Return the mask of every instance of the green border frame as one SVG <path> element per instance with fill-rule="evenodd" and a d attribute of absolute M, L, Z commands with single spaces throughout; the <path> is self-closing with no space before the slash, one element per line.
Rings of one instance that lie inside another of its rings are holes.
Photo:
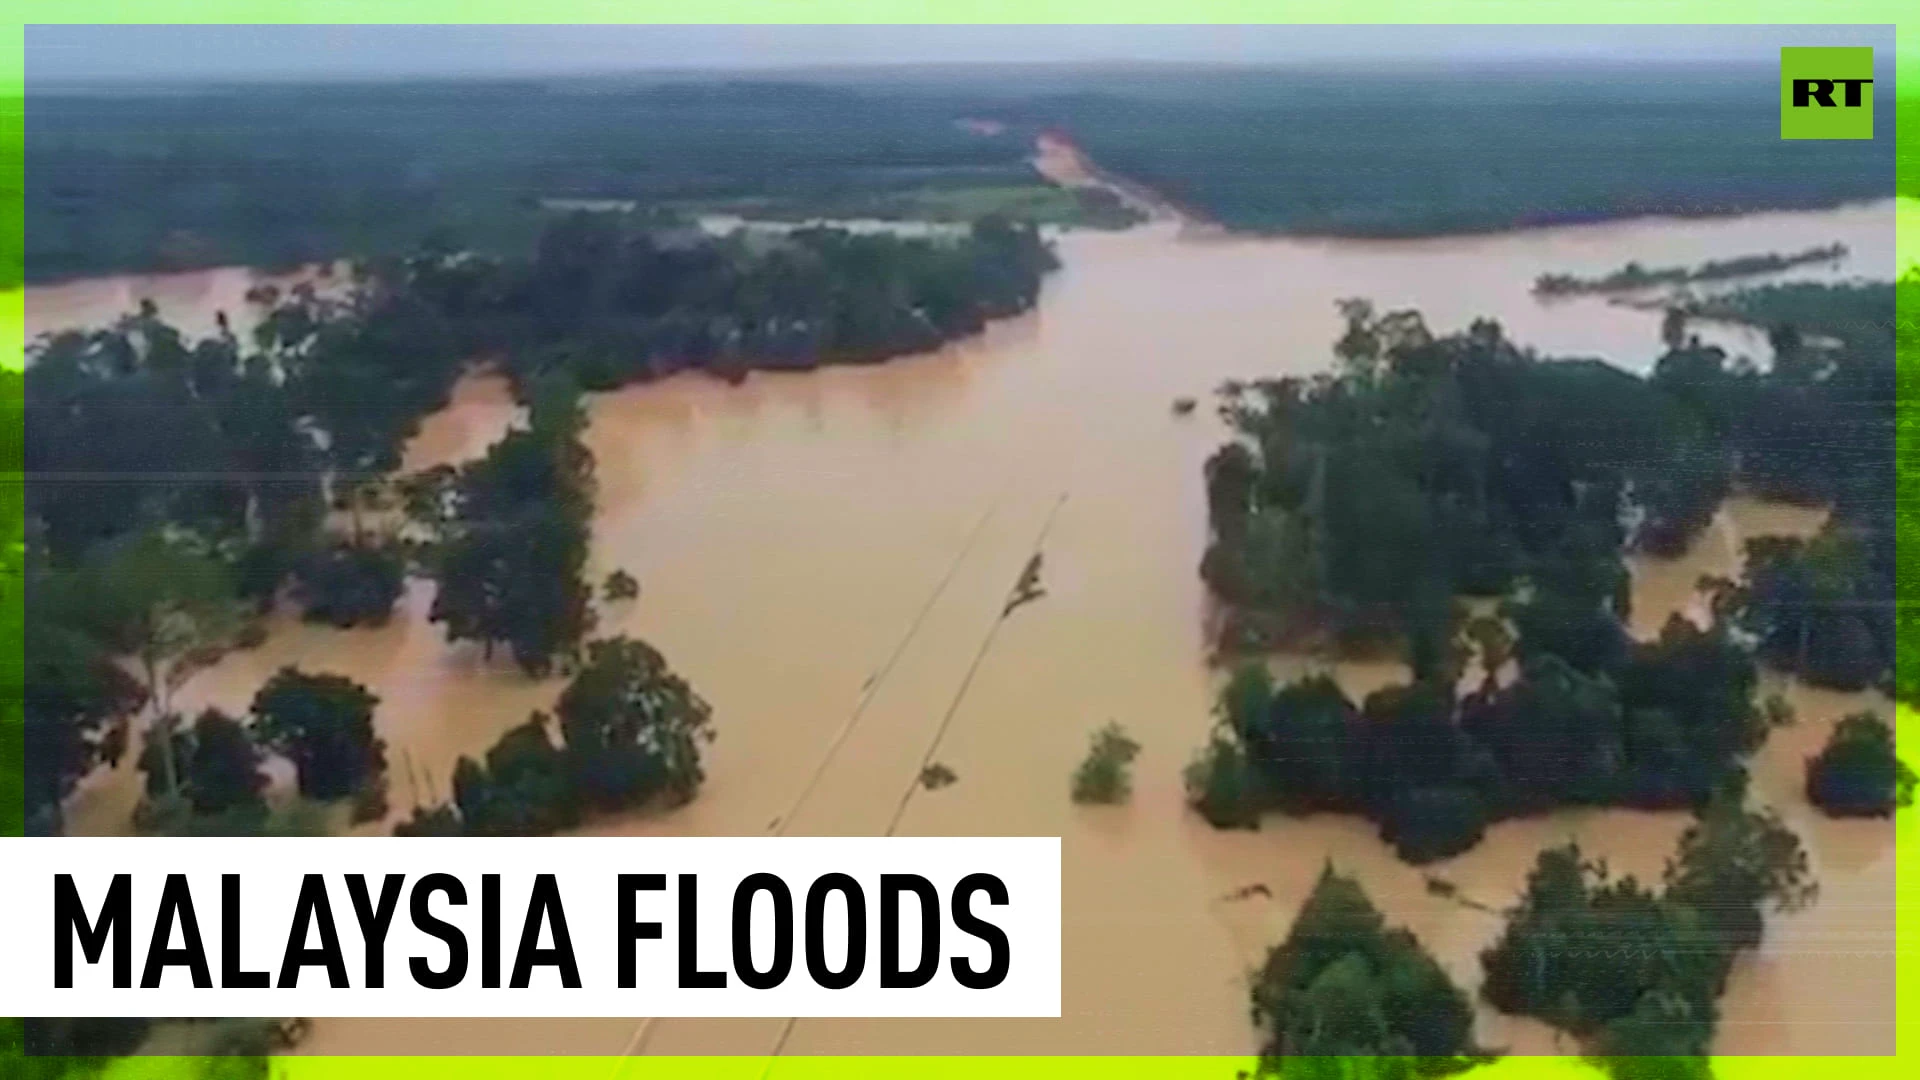
<path fill-rule="evenodd" d="M 1166 0 L 703 0 L 696 4 L 661 0 L 407 0 L 17 0 L 0 51 L 0 366 L 18 369 L 24 359 L 23 225 L 24 25 L 31 23 L 993 23 L 1694 24 L 1894 24 L 1899 193 L 1920 198 L 1920 11 L 1907 0 Z M 658 1080 L 762 1080 L 773 1064 L 768 1058 L 420 1057 L 275 1058 L 273 1075 L 299 1080 L 359 1078 L 505 1080 L 531 1074 L 563 1080 L 600 1080 L 644 1074 Z M 1005 1077 L 1226 1080 L 1251 1064 L 1248 1059 L 1211 1057 L 795 1057 L 780 1059 L 779 1073 L 797 1080 L 861 1080 L 910 1074 L 922 1080 L 971 1077 L 988 1068 Z M 1897 1053 L 1880 1057 L 1727 1057 L 1714 1060 L 1722 1080 L 1783 1080 L 1843 1070 L 1856 1080 L 1911 1075 L 1920 1057 L 1920 1039 L 1904 1037 L 1920 1022 L 1920 950 L 1913 939 L 1920 920 L 1906 891 L 1917 880 L 1913 814 L 1897 815 Z M 1904 569 L 1909 536 L 1920 545 L 1920 516 L 1907 512 L 1920 480 L 1920 355 L 1900 355 L 1898 528 Z M 21 666 L 22 597 L 17 576 L 0 577 L 0 695 L 17 700 Z M 17 704 L 0 711 L 0 837 L 21 833 Z M 1497 1080 L 1598 1076 L 1576 1058 L 1514 1057 L 1472 1073 Z M 122 1060 L 105 1075 L 116 1080 L 196 1076 L 203 1061 L 145 1056 Z M 9 531 L 19 527 L 20 467 L 17 435 L 0 441 L 0 498 L 12 501 Z M 1898 217 L 1897 258 L 1902 269 L 1920 265 L 1920 206 L 1907 204 Z M 1903 706 L 1895 727 L 1904 758 L 1914 759 L 1920 717 Z M 1900 603 L 1920 602 L 1920 574 L 1901 574 Z M 1905 326 L 1920 322 L 1920 310 L 1903 295 L 1897 317 Z M 0 400 L 0 423 L 15 424 L 19 402 Z M 13 550 L 20 536 L 0 538 Z"/>

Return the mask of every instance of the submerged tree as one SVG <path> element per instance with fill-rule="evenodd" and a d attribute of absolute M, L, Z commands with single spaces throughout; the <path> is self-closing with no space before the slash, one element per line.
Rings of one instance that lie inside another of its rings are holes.
<path fill-rule="evenodd" d="M 1116 722 L 1110 722 L 1093 734 L 1087 756 L 1076 769 L 1072 779 L 1071 793 L 1073 801 L 1079 803 L 1118 803 L 1126 800 L 1131 790 L 1130 765 L 1141 748 Z"/>
<path fill-rule="evenodd" d="M 379 699 L 365 687 L 343 675 L 309 674 L 287 666 L 274 675 L 256 694 L 251 709 L 263 743 L 295 764 L 300 792 L 311 799 L 326 800 L 369 795 L 384 787 L 386 770 L 385 743 L 374 734 L 373 713 Z"/>
<path fill-rule="evenodd" d="M 602 810 L 629 808 L 660 796 L 676 804 L 691 799 L 704 778 L 700 748 L 714 739 L 710 708 L 650 645 L 624 636 L 590 643 L 582 668 L 559 697 L 555 708 L 574 783 L 586 806 Z"/>
<path fill-rule="evenodd" d="M 263 794 L 268 780 L 261 770 L 262 754 L 245 726 L 215 708 L 203 711 L 189 728 L 177 731 L 177 724 L 157 725 L 149 731 L 140 766 L 147 775 L 147 796 L 156 821 L 165 822 L 181 802 L 197 817 L 225 817 L 238 824 L 255 824 L 267 816 Z M 164 732 L 172 746 L 158 742 Z M 178 766 L 177 782 L 168 772 Z"/>
<path fill-rule="evenodd" d="M 1806 761 L 1806 794 L 1809 801 L 1831 816 L 1887 816 L 1897 807 L 1910 805 L 1916 776 L 1896 755 L 1892 731 L 1885 721 L 1873 713 L 1859 713 L 1844 718 L 1835 726 L 1823 751 Z"/>
<path fill-rule="evenodd" d="M 552 716 L 538 711 L 501 737 L 479 761 L 463 756 L 455 767 L 451 806 L 417 807 L 412 818 L 396 826 L 395 835 L 542 835 L 573 827 L 592 814 L 634 809 L 656 802 L 672 807 L 693 798 L 703 778 L 701 748 L 714 740 L 710 707 L 644 642 L 621 637 L 589 643 L 583 665 L 559 697 Z"/>
<path fill-rule="evenodd" d="M 1725 785 L 1682 838 L 1658 892 L 1629 877 L 1613 879 L 1603 864 L 1586 860 L 1575 845 L 1543 851 L 1499 940 L 1481 955 L 1486 974 L 1480 993 L 1501 1011 L 1535 1016 L 1584 1039 L 1622 1080 L 1702 1077 L 1718 1014 L 1717 1004 L 1737 953 L 1760 944 L 1766 908 L 1789 910 L 1808 901 L 1814 888 L 1799 841 L 1771 812 L 1745 808 L 1740 783 Z"/>
<path fill-rule="evenodd" d="M 173 756 L 173 692 L 186 677 L 232 639 L 240 624 L 240 610 L 227 575 L 216 561 L 194 553 L 157 532 L 140 532 L 96 549 L 83 567 L 86 618 L 114 650 L 133 659 L 154 716 L 147 743 L 155 751 L 159 791 L 172 795 L 181 788 L 179 767 Z"/>
<path fill-rule="evenodd" d="M 1369 1071 L 1376 1076 L 1419 1076 L 1458 1071 L 1476 1051 L 1472 1042 L 1470 1001 L 1408 931 L 1389 927 L 1355 880 L 1335 873 L 1329 864 L 1298 914 L 1286 940 L 1267 956 L 1252 990 L 1254 1019 L 1263 1034 L 1262 1073 L 1287 1077 L 1321 1076 L 1328 1058 L 1398 1059 L 1373 1062 Z"/>
<path fill-rule="evenodd" d="M 510 432 L 480 460 L 463 468 L 450 496 L 452 507 L 438 557 L 439 588 L 428 617 L 446 625 L 449 640 L 478 640 L 489 655 L 496 644 L 507 643 L 519 665 L 531 675 L 543 675 L 573 654 L 592 625 L 591 588 L 583 578 L 588 551 L 593 459 L 579 438 L 584 422 L 575 388 L 566 379 L 551 379 L 536 388 L 531 427 Z"/>
<path fill-rule="evenodd" d="M 396 544 L 364 541 L 352 543 L 334 543 L 301 559 L 295 568 L 295 594 L 308 621 L 324 622 L 339 628 L 386 624 L 405 586 L 405 559 Z"/>

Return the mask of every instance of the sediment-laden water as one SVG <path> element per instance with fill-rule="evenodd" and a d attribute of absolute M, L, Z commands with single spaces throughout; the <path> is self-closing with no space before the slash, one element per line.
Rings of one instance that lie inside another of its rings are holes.
<path fill-rule="evenodd" d="M 639 600 L 603 609 L 601 629 L 646 637 L 712 702 L 719 734 L 699 798 L 672 814 L 597 820 L 589 832 L 654 834 L 1038 834 L 1064 837 L 1064 1015 L 1045 1021 L 568 1021 L 318 1021 L 303 1049 L 320 1053 L 848 1053 L 1245 1053 L 1253 1048 L 1244 974 L 1280 936 L 1326 860 L 1357 876 L 1390 919 L 1410 926 L 1464 985 L 1473 986 L 1499 918 L 1428 893 L 1425 872 L 1496 908 L 1514 897 L 1539 848 L 1571 836 L 1619 870 L 1657 877 L 1685 815 L 1589 810 L 1497 825 L 1474 852 L 1420 871 L 1400 863 L 1360 818 L 1273 819 L 1258 833 L 1217 833 L 1183 809 L 1180 770 L 1206 735 L 1216 675 L 1205 664 L 1205 592 L 1195 572 L 1206 536 L 1201 464 L 1224 435 L 1207 408 L 1177 418 L 1173 398 L 1208 395 L 1223 379 L 1321 370 L 1340 327 L 1333 301 L 1354 296 L 1421 311 L 1439 332 L 1488 315 L 1546 355 L 1599 356 L 1641 370 L 1659 353 L 1658 316 L 1586 297 L 1541 304 L 1528 291 L 1539 273 L 1603 274 L 1632 259 L 1653 267 L 1844 241 L 1853 255 L 1836 273 L 1891 278 L 1894 208 L 1890 204 L 1711 221 L 1650 220 L 1479 237 L 1385 243 L 1209 237 L 1166 215 L 1125 233 L 1068 232 L 1038 310 L 938 353 L 869 367 L 751 376 L 739 387 L 691 374 L 592 398 L 589 435 L 599 480 L 591 575 L 623 567 L 643 583 Z M 1800 794 L 1802 762 L 1841 714 L 1884 701 L 1788 688 L 1801 723 L 1774 735 L 1754 766 L 1758 796 L 1780 807 L 1811 850 L 1822 891 L 1814 908 L 1774 921 L 1764 949 L 1742 962 L 1723 1007 L 1722 1053 L 1892 1053 L 1893 828 L 1886 822 L 1834 822 L 1808 810 Z M 394 815 L 444 793 L 457 756 L 478 753 L 559 691 L 447 644 L 425 617 L 431 585 L 416 582 L 389 627 L 341 632 L 277 618 L 265 646 L 233 655 L 184 686 L 177 703 L 239 709 L 281 664 L 347 674 L 373 687 L 394 776 Z M 1635 632 L 1653 633 L 1669 612 L 1696 610 L 1695 580 L 1735 572 L 1745 536 L 1817 529 L 1819 514 L 1734 499 L 1687 558 L 1635 564 Z M 171 319 L 211 326 L 210 304 L 239 305 L 241 271 L 213 271 L 184 282 L 116 278 L 29 292 L 29 331 L 108 318 L 150 292 Z M 518 414 L 498 377 L 475 374 L 408 448 L 408 468 L 478 455 Z M 1129 805 L 1089 808 L 1068 801 L 1068 778 L 1096 727 L 1117 720 L 1142 744 Z M 130 765 L 87 780 L 72 807 L 76 831 L 123 832 L 139 786 Z M 1521 1053 L 1556 1050 L 1544 1026 L 1485 1013 L 1481 1038 Z M 994 628 L 1010 586 L 1037 551 L 1047 595 Z M 1395 664 L 1332 664 L 1356 697 L 1403 675 Z M 959 782 L 906 797 L 928 748 Z M 1757 355 L 1765 341 L 1737 328 L 1703 327 L 1703 337 Z M 1226 900 L 1256 882 L 1271 895 Z"/>

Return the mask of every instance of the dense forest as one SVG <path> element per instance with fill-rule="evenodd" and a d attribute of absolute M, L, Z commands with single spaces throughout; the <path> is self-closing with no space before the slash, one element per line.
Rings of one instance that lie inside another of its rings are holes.
<path fill-rule="evenodd" d="M 489 654 L 499 645 L 532 676 L 576 669 L 594 655 L 592 589 L 583 578 L 594 489 L 578 393 L 695 366 L 737 377 L 750 367 L 869 361 L 935 345 L 1032 305 L 1054 257 L 1032 227 L 987 218 L 954 238 L 913 239 L 813 228 L 767 239 L 655 233 L 613 214 L 574 214 L 552 223 L 530 257 L 502 258 L 438 250 L 367 264 L 344 298 L 305 289 L 277 298 L 249 344 L 228 333 L 190 343 L 148 308 L 105 330 L 63 333 L 35 342 L 24 382 L 28 589 L 32 598 L 25 719 L 31 825 L 56 831 L 61 800 L 80 776 L 126 752 L 128 716 L 145 710 L 157 718 L 146 756 L 153 829 L 263 828 L 254 761 L 261 749 L 292 750 L 268 709 L 251 726 L 222 715 L 176 716 L 171 693 L 190 672 L 254 637 L 260 615 L 289 599 L 310 619 L 344 627 L 385 621 L 410 573 L 438 581 L 430 618 Z M 387 482 L 421 417 L 442 405 L 466 362 L 498 355 L 532 419 L 467 465 Z M 302 789 L 378 807 L 381 762 L 361 746 L 321 754 L 340 773 Z M 689 789 L 684 764 L 659 771 L 641 762 L 637 790 Z M 672 679 L 661 661 L 642 655 L 618 660 L 644 680 Z M 296 697 L 348 698 L 338 687 L 300 683 Z M 638 737 L 628 722 L 591 735 L 599 741 Z"/>
<path fill-rule="evenodd" d="M 1707 216 L 1767 208 L 1812 208 L 1895 194 L 1894 108 L 1876 112 L 1877 138 L 1841 144 L 1779 139 L 1777 66 L 1593 65 L 1432 69 L 1173 70 L 1090 75 L 1007 105 L 998 116 L 1062 127 L 1104 167 L 1233 230 L 1319 235 L 1410 236 L 1484 231 L 1642 215 Z"/>
<path fill-rule="evenodd" d="M 682 77 L 91 89 L 34 86 L 26 126 L 25 279 L 231 264 L 284 267 L 332 257 L 404 253 L 438 235 L 466 248 L 526 252 L 552 204 L 610 199 L 648 211 L 722 211 L 787 220 L 854 215 L 963 221 L 994 211 L 1025 219 L 1119 227 L 1132 217 L 1097 194 L 1049 192 L 1026 162 L 1039 131 L 1065 130 L 1104 167 L 1234 230 L 1350 235 L 1426 235 L 1649 214 L 1723 214 L 1755 209 L 1816 207 L 1893 194 L 1893 107 L 1877 113 L 1889 133 L 1868 142 L 1795 142 L 1777 138 L 1777 71 L 1715 66 L 1381 72 L 1348 68 L 998 67 L 900 73 Z"/>
<path fill-rule="evenodd" d="M 1258 660 L 1241 666 L 1220 692 L 1217 730 L 1189 774 L 1193 803 L 1217 825 L 1254 825 L 1263 810 L 1362 812 L 1409 861 L 1449 857 L 1476 844 L 1488 822 L 1567 804 L 1699 807 L 1764 736 L 1771 717 L 1753 701 L 1760 663 L 1842 690 L 1891 686 L 1895 659 L 1891 287 L 1833 289 L 1853 304 L 1879 304 L 1879 321 L 1843 319 L 1849 335 L 1817 349 L 1789 322 L 1774 326 L 1775 360 L 1764 372 L 1684 335 L 1684 316 L 1667 320 L 1668 350 L 1645 379 L 1596 362 L 1545 360 L 1510 343 L 1492 322 L 1436 338 L 1414 312 L 1381 313 L 1353 300 L 1333 374 L 1224 388 L 1222 411 L 1237 435 L 1206 464 L 1212 538 L 1200 572 L 1225 608 L 1221 645 L 1231 653 L 1308 640 L 1404 642 L 1412 680 L 1352 703 L 1330 678 L 1314 675 L 1277 688 Z M 1752 538 L 1744 580 L 1708 582 L 1710 625 L 1673 617 L 1654 641 L 1635 641 L 1626 631 L 1630 597 L 1624 553 L 1637 547 L 1656 556 L 1683 552 L 1732 489 L 1832 507 L 1828 527 L 1814 539 Z M 1488 606 L 1470 614 L 1460 597 L 1485 597 Z M 1458 689 L 1475 660 L 1479 685 Z"/>
<path fill-rule="evenodd" d="M 969 98 L 905 87 L 863 88 L 813 82 L 693 78 L 655 84 L 638 80 L 482 81 L 306 86 L 218 86 L 78 92 L 35 88 L 26 131 L 26 277 L 30 282 L 101 273 L 234 264 L 282 268 L 330 258 L 404 254 L 438 237 L 463 248 L 518 254 L 529 252 L 552 206 L 609 201 L 683 213 L 714 209 L 771 216 L 900 216 L 966 220 L 1000 209 L 1060 222 L 1089 219 L 1120 225 L 1115 209 L 1050 194 L 1026 162 L 1032 140 L 1021 132 L 962 127 Z"/>

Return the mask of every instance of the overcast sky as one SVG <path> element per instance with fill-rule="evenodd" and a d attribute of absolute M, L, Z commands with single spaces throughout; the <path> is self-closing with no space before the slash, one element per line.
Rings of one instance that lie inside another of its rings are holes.
<path fill-rule="evenodd" d="M 1253 63 L 1320 62 L 1348 59 L 1530 60 L 1559 58 L 1776 62 L 1780 45 L 1876 45 L 1891 57 L 1891 30 L 1876 27 L 1628 26 L 1251 26 L 187 26 L 28 26 L 24 37 L 28 77 L 36 82 L 349 78 L 594 73 L 672 69 L 755 69 L 886 64 L 1135 61 Z"/>

